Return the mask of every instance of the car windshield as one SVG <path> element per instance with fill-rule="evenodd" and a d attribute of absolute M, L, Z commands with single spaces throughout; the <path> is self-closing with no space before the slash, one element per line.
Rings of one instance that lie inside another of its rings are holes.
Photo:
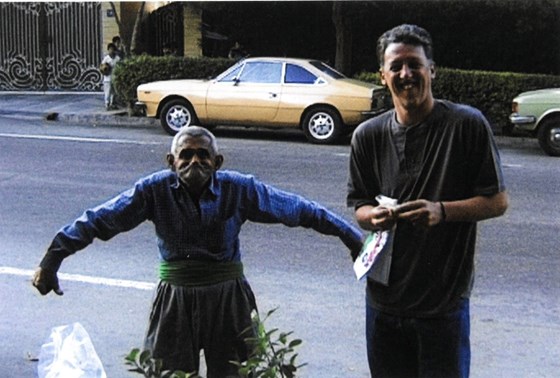
<path fill-rule="evenodd" d="M 242 65 L 238 64 L 239 65 L 234 66 L 227 71 L 218 78 L 220 82 L 225 82 L 232 81 L 238 76 L 241 69 Z"/>
<path fill-rule="evenodd" d="M 340 79 L 345 78 L 345 76 L 327 65 L 324 63 L 320 61 L 310 61 L 309 63 L 313 66 L 318 69 L 325 74 L 335 79 Z"/>

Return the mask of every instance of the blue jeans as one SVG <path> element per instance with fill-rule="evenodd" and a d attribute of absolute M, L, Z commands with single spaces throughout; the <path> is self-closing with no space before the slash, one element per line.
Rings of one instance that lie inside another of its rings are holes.
<path fill-rule="evenodd" d="M 366 304 L 366 331 L 368 360 L 371 376 L 376 378 L 381 377 L 393 378 L 404 377 L 427 377 L 434 378 L 461 377 L 465 378 L 469 376 L 470 360 L 470 326 L 469 299 L 463 299 L 456 311 L 434 318 L 409 318 L 390 315 L 379 311 Z"/>

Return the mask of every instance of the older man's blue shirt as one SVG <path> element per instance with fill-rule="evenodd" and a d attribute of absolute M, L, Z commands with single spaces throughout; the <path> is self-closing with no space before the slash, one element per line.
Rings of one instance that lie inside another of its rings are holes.
<path fill-rule="evenodd" d="M 313 229 L 324 234 L 338 236 L 349 249 L 355 250 L 361 247 L 361 232 L 342 218 L 316 203 L 299 196 L 266 185 L 251 176 L 231 171 L 218 171 L 213 176 L 209 188 L 202 195 L 197 205 L 179 181 L 175 173 L 166 169 L 138 181 L 134 187 L 103 204 L 86 212 L 73 223 L 60 230 L 53 241 L 41 266 L 45 268 L 58 269 L 63 258 L 87 246 L 96 238 L 107 240 L 119 233 L 130 230 L 147 220 L 154 223 L 161 260 L 170 261 L 190 259 L 209 261 L 240 261 L 240 251 L 239 234 L 243 223 L 247 221 L 266 223 L 281 223 L 291 227 L 300 226 Z"/>

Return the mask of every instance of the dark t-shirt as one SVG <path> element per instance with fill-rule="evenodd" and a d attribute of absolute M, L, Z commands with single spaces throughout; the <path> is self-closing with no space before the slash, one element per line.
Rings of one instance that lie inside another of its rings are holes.
<path fill-rule="evenodd" d="M 505 190 L 498 152 L 488 123 L 482 114 L 474 108 L 445 101 L 437 100 L 430 116 L 420 124 L 404 127 L 396 122 L 394 110 L 363 123 L 355 131 L 352 142 L 347 202 L 349 206 L 360 207 L 367 204 L 376 205 L 375 196 L 381 194 L 398 199 L 398 203 L 419 199 L 434 201 L 450 201 L 464 199 L 479 195 L 492 195 Z M 476 222 L 451 222 L 439 224 L 429 229 L 414 227 L 410 222 L 398 221 L 396 230 L 388 287 L 368 279 L 367 291 L 369 303 L 377 309 L 402 316 L 435 316 L 452 310 L 462 297 L 469 297 L 474 271 L 474 257 L 476 237 Z"/>

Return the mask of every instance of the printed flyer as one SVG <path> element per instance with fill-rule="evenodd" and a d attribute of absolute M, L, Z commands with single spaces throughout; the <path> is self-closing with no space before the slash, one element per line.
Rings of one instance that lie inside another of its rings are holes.
<path fill-rule="evenodd" d="M 354 270 L 358 281 L 367 275 L 374 280 L 385 285 L 388 284 L 392 254 L 393 237 L 396 229 L 396 225 L 390 230 L 380 230 L 372 232 L 367 238 L 361 251 L 354 263 Z M 393 208 L 397 205 L 397 200 L 379 194 L 376 199 L 381 207 Z"/>

